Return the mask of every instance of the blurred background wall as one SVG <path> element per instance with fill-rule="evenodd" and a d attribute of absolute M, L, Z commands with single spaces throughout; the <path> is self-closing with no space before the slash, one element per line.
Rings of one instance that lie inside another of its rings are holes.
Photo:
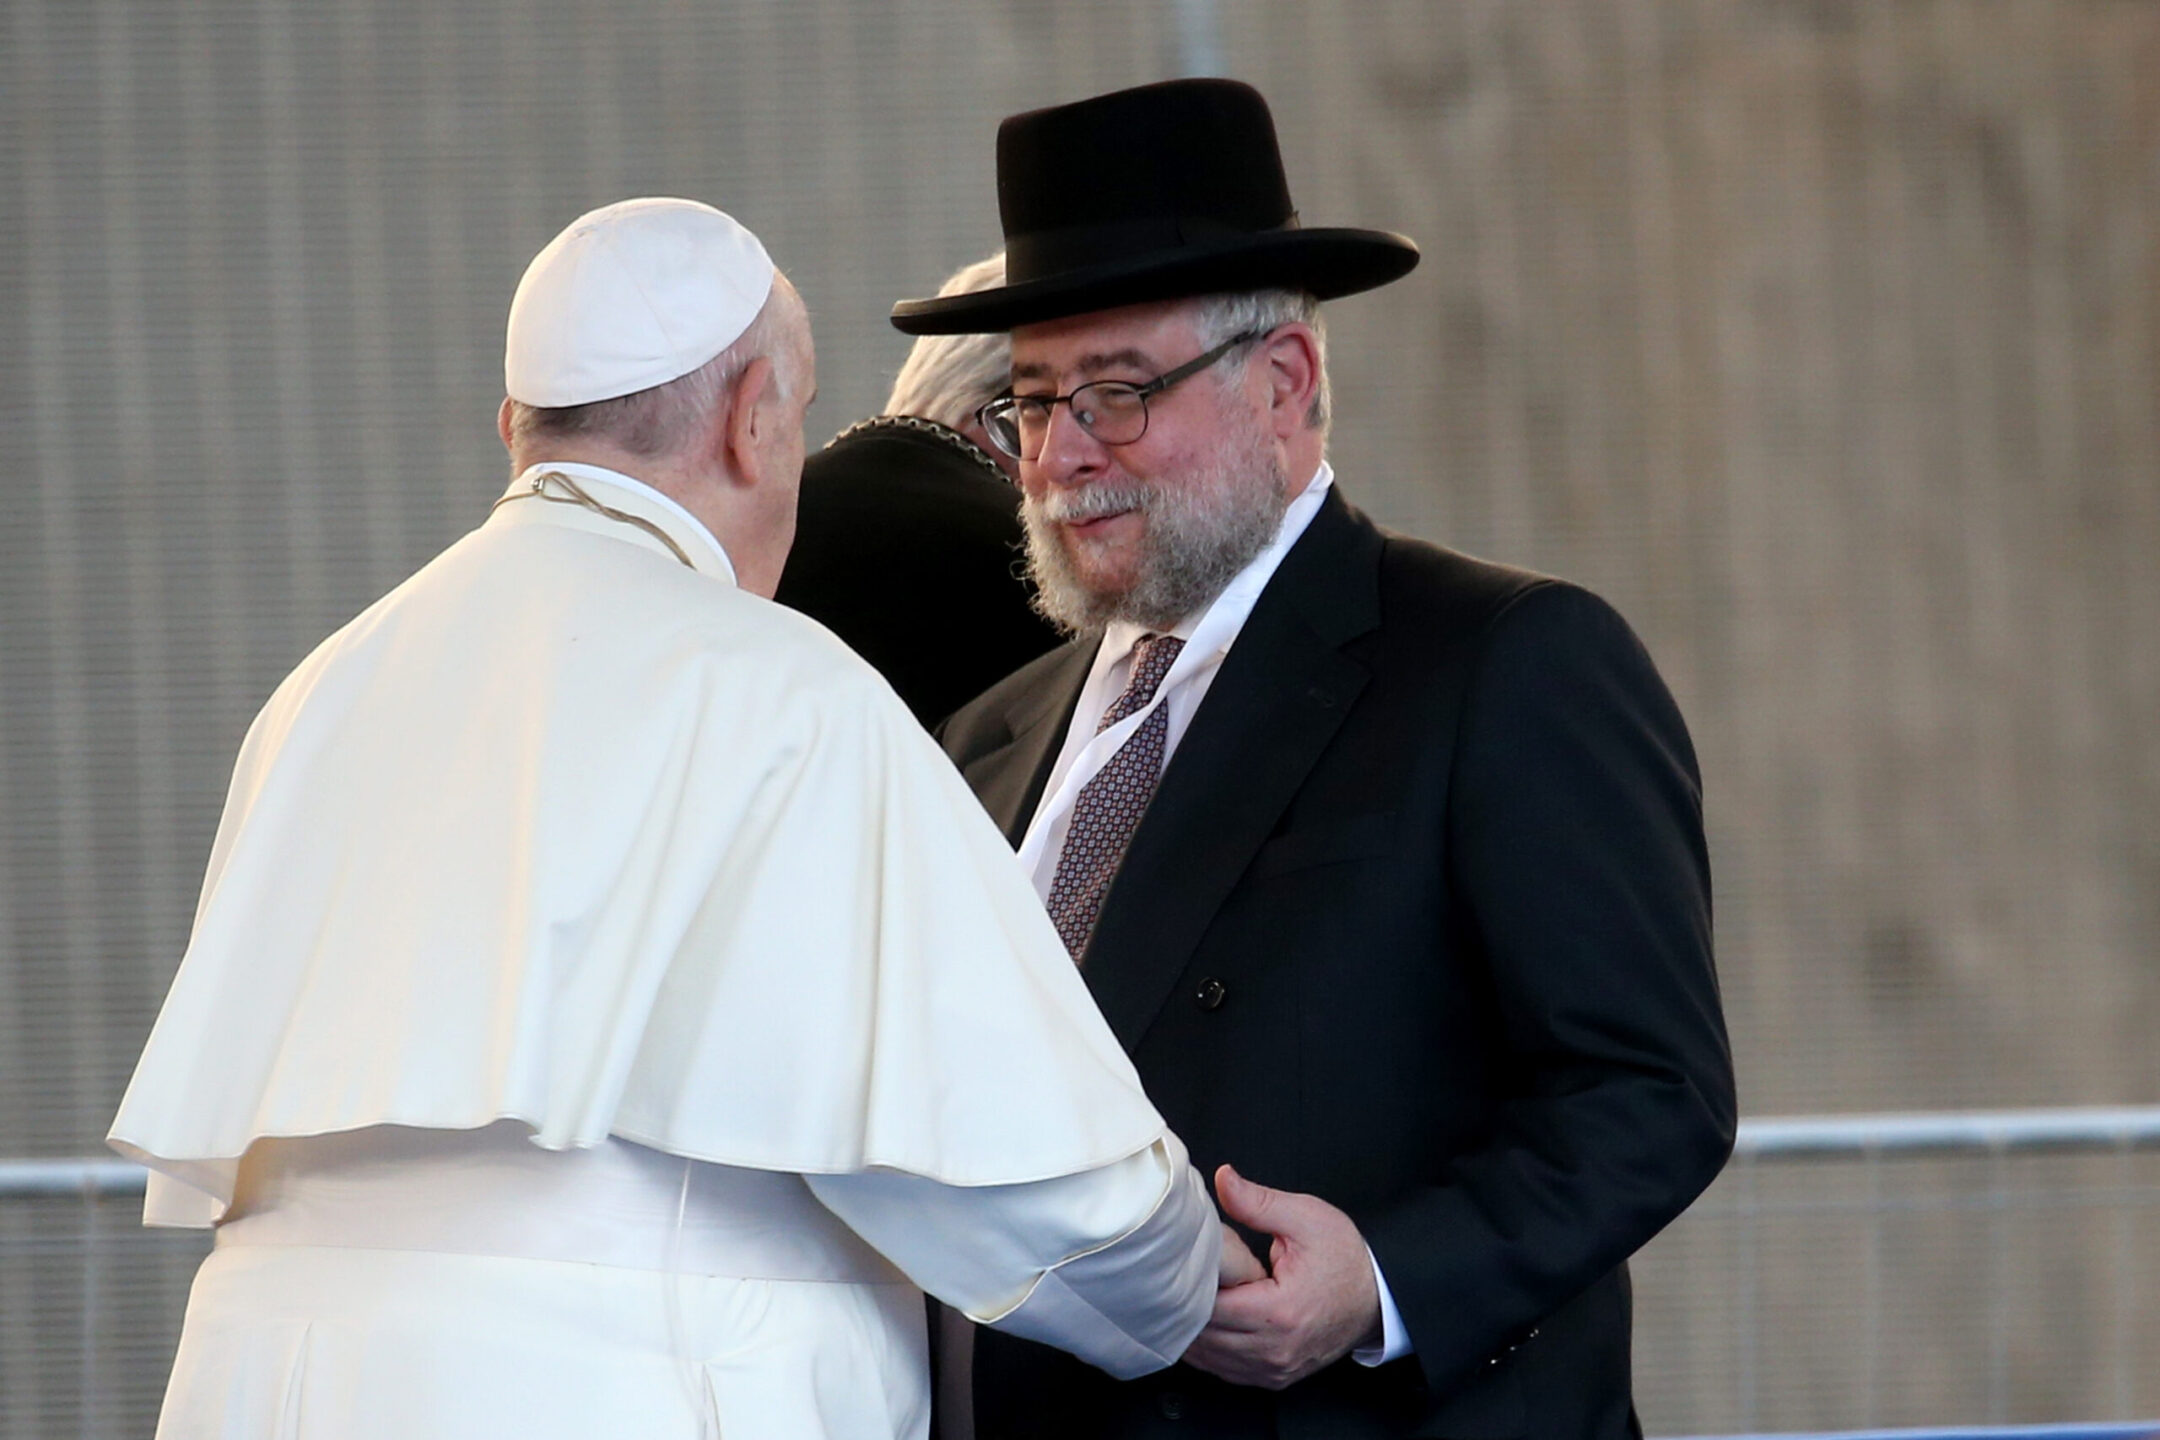
<path fill-rule="evenodd" d="M 479 520 L 507 477 L 494 429 L 502 316 L 524 261 L 581 210 L 635 193 L 680 193 L 716 202 L 756 229 L 811 303 L 821 356 L 812 443 L 877 407 L 906 347 L 883 313 L 997 244 L 991 141 L 1003 114 L 1192 69 L 1239 75 L 1269 94 L 1304 217 L 1407 231 L 1426 259 L 1401 285 L 1331 306 L 1338 473 L 1354 501 L 1413 534 L 1590 583 L 1634 620 L 1690 716 L 1706 775 L 1724 983 L 1747 1113 L 2160 1102 L 2160 5 L 2140 0 L 642 0 L 191 0 L 4 0 L 0 30 L 0 1156 L 93 1154 L 180 953 L 232 756 L 253 709 L 313 642 Z M 1858 1181 L 1794 1180 L 1796 1224 L 1765 1238 L 1725 1182 L 1639 1264 L 1641 1408 L 1652 1432 L 2160 1414 L 2160 1213 L 2062 1204 L 2021 1237 L 2012 1317 L 1973 1319 L 1973 1291 L 2010 1238 L 1985 1202 L 2008 1180 L 1906 1169 L 1894 1184 L 1982 1197 L 1957 1215 L 1878 1232 L 1860 1259 L 1834 1204 L 1811 1226 L 1808 1192 Z M 146 1434 L 198 1242 L 136 1233 L 129 1206 L 0 1205 L 0 1434 Z M 2150 1198 L 2160 1173 L 2126 1157 L 2060 1183 Z M 1871 1330 L 1840 1319 L 1863 1283 L 1888 1306 Z M 1760 1325 L 1736 1326 L 1734 1307 L 1782 1284 Z"/>

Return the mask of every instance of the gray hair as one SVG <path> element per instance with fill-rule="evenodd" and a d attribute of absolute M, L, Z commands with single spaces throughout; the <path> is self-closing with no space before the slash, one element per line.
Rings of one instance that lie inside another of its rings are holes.
<path fill-rule="evenodd" d="M 750 363 L 761 356 L 772 358 L 776 387 L 785 399 L 799 382 L 793 357 L 783 353 L 802 307 L 776 270 L 773 290 L 748 328 L 717 356 L 685 375 L 644 390 L 581 405 L 562 407 L 537 407 L 513 400 L 510 426 L 513 440 L 520 445 L 539 439 L 598 439 L 632 456 L 651 458 L 673 455 L 683 447 Z"/>
<path fill-rule="evenodd" d="M 1318 384 L 1306 417 L 1306 426 L 1326 437 L 1331 423 L 1331 395 L 1326 364 L 1326 334 L 1317 299 L 1306 291 L 1278 288 L 1203 296 L 1194 301 L 1199 342 L 1203 349 L 1212 348 L 1247 330 L 1269 331 L 1291 321 L 1303 322 L 1313 331 L 1318 352 Z M 1247 350 L 1237 363 L 1244 364 L 1252 352 Z"/>
<path fill-rule="evenodd" d="M 1010 386 L 1011 350 L 1009 334 L 999 333 L 918 337 L 895 380 L 883 413 L 926 418 L 956 429 L 966 426 L 981 405 L 1005 391 Z M 1003 251 L 956 271 L 938 290 L 940 296 L 972 293 L 1004 284 L 1005 260 Z"/>

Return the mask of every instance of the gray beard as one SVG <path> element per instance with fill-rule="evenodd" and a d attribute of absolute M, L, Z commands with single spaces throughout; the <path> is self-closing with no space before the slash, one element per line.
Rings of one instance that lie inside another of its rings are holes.
<path fill-rule="evenodd" d="M 1275 538 L 1288 503 L 1288 480 L 1264 436 L 1226 444 L 1210 462 L 1173 487 L 1135 481 L 1096 484 L 1022 505 L 1027 544 L 1027 574 L 1034 587 L 1034 609 L 1067 634 L 1085 637 L 1099 632 L 1111 621 L 1125 621 L 1153 631 L 1167 631 L 1208 604 Z M 1103 515 L 1134 508 L 1147 516 L 1138 579 L 1123 591 L 1095 591 L 1083 584 L 1056 523 Z"/>

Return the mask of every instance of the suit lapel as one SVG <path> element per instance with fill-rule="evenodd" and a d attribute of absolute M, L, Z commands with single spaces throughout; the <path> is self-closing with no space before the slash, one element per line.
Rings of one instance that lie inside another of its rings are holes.
<path fill-rule="evenodd" d="M 1334 736 L 1369 674 L 1342 650 L 1347 641 L 1377 626 L 1380 533 L 1332 492 L 1264 590 L 1173 756 L 1105 901 L 1084 965 L 1088 983 L 1122 1045 L 1132 1050 L 1161 1007 L 1213 918 Z"/>
<path fill-rule="evenodd" d="M 1017 849 L 1041 800 L 1046 782 L 1063 742 L 1076 703 L 1099 644 L 1068 646 L 1006 715 L 1010 738 L 1007 744 L 985 752 L 963 767 L 962 773 L 1010 844 Z"/>

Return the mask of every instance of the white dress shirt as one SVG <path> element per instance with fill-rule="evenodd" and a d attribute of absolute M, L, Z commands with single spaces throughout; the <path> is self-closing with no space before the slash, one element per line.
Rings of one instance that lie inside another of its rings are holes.
<path fill-rule="evenodd" d="M 1165 768 L 1269 580 L 1317 513 L 1334 481 L 1332 466 L 1324 459 L 1306 487 L 1289 503 L 1273 541 L 1242 570 L 1207 608 L 1167 631 L 1186 642 L 1149 704 L 1098 734 L 1094 726 L 1129 683 L 1132 653 L 1140 638 L 1154 632 L 1122 620 L 1108 625 L 1075 708 L 1063 745 L 1045 785 L 1045 796 L 1027 829 L 1018 855 L 1046 904 L 1079 792 L 1158 707 L 1169 711 L 1163 752 Z M 1381 1343 L 1352 1352 L 1358 1362 L 1372 1367 L 1413 1352 L 1406 1328 L 1376 1259 L 1371 1260 L 1384 1323 Z"/>

